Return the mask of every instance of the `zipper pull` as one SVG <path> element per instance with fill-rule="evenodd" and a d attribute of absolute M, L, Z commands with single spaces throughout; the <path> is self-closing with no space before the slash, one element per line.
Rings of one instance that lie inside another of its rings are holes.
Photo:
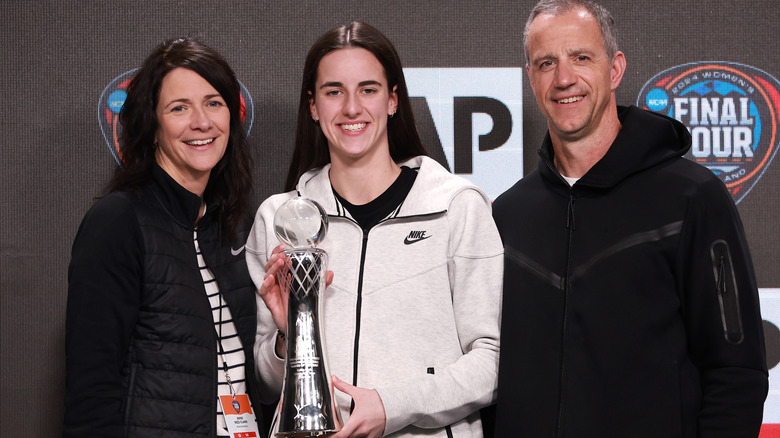
<path fill-rule="evenodd" d="M 575 229 L 574 206 L 575 199 L 573 193 L 571 193 L 570 198 L 567 209 L 567 219 L 566 228 L 573 230 Z"/>

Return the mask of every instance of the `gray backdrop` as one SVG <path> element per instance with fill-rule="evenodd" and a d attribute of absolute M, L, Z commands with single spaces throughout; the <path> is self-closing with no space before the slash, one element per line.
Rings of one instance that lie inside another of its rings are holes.
<path fill-rule="evenodd" d="M 116 77 L 136 67 L 154 47 L 168 37 L 195 35 L 224 54 L 254 101 L 254 123 L 249 137 L 255 159 L 256 204 L 281 189 L 291 153 L 299 83 L 305 54 L 315 38 L 328 29 L 355 20 L 367 21 L 382 30 L 395 44 L 407 69 L 522 68 L 521 30 L 533 1 L 399 1 L 265 2 L 238 0 L 225 2 L 91 1 L 28 2 L 4 0 L 0 5 L 2 103 L 0 133 L 8 145 L 0 151 L 0 173 L 3 201 L 0 211 L 0 293 L 2 301 L 0 436 L 49 437 L 60 435 L 64 388 L 64 322 L 70 245 L 82 217 L 116 165 L 102 134 L 96 114 L 101 93 Z M 620 104 L 635 104 L 645 83 L 660 72 L 679 65 L 703 61 L 726 61 L 755 67 L 776 78 L 780 77 L 780 54 L 775 38 L 780 32 L 780 3 L 768 0 L 738 3 L 722 0 L 703 2 L 661 0 L 642 2 L 603 1 L 614 14 L 621 32 L 620 45 L 628 59 L 628 68 L 617 95 Z M 779 221 L 780 163 L 770 163 L 751 191 L 738 205 L 749 239 L 762 296 L 768 339 L 769 361 L 775 381 L 780 379 L 780 272 L 777 268 L 780 251 Z M 499 172 L 504 181 L 516 180 L 536 166 L 536 151 L 546 128 L 524 75 L 518 69 L 516 101 L 510 103 L 504 86 L 486 94 L 512 107 L 513 144 L 499 147 L 520 155 L 523 165 Z M 423 137 L 451 149 L 451 134 L 432 124 L 429 115 L 419 115 Z M 780 424 L 780 385 L 773 384 L 765 422 Z M 450 88 L 467 90 L 467 84 L 447 84 Z M 415 108 L 425 109 L 425 101 L 417 100 Z"/>

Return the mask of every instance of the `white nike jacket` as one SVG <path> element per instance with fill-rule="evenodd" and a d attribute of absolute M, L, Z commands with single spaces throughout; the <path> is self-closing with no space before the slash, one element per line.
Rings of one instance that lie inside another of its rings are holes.
<path fill-rule="evenodd" d="M 365 233 L 335 197 L 328 176 L 330 165 L 305 173 L 299 180 L 297 192 L 320 203 L 329 215 L 329 230 L 320 247 L 329 253 L 329 268 L 336 276 L 323 298 L 323 336 L 331 374 L 357 386 L 377 390 L 384 404 L 386 416 L 385 437 L 447 436 L 448 428 L 454 437 L 482 437 L 482 430 L 478 410 L 495 400 L 499 351 L 500 310 L 503 270 L 503 248 L 491 214 L 491 203 L 483 192 L 467 180 L 453 175 L 429 157 L 416 157 L 402 164 L 420 172 L 404 202 L 389 216 Z M 265 274 L 264 266 L 273 248 L 279 244 L 273 230 L 273 217 L 280 204 L 298 194 L 294 191 L 269 197 L 259 208 L 246 246 L 248 269 L 258 288 Z M 258 296 L 258 329 L 255 347 L 256 362 L 267 402 L 275 400 L 280 395 L 285 363 L 274 353 L 276 326 L 262 300 Z M 336 389 L 336 397 L 343 421 L 348 421 L 351 398 Z"/>

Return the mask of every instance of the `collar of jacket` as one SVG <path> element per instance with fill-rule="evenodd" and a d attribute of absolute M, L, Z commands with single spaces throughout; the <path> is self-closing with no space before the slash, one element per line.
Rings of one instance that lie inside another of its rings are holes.
<path fill-rule="evenodd" d="M 469 181 L 461 177 L 454 177 L 451 173 L 435 160 L 426 156 L 417 156 L 397 164 L 412 168 L 418 172 L 414 185 L 399 208 L 395 210 L 392 216 L 397 217 L 406 217 L 441 213 L 446 212 L 453 197 L 461 191 L 471 189 L 476 191 L 489 203 L 490 201 L 486 194 Z M 341 205 L 333 194 L 333 190 L 329 179 L 330 163 L 320 168 L 312 169 L 300 177 L 296 190 L 302 196 L 317 200 L 329 216 L 347 216 L 346 209 Z"/>
<path fill-rule="evenodd" d="M 577 182 L 576 186 L 588 186 L 596 188 L 608 188 L 616 185 L 628 176 L 654 166 L 664 161 L 683 156 L 691 148 L 691 136 L 686 127 L 681 122 L 661 114 L 640 109 L 634 106 L 617 106 L 618 116 L 621 123 L 621 129 L 606 154 Z M 566 185 L 554 164 L 554 153 L 550 136 L 548 132 L 539 151 L 540 159 L 538 166 L 540 173 L 548 180 L 555 183 Z"/>
<path fill-rule="evenodd" d="M 152 179 L 155 195 L 160 202 L 162 206 L 174 221 L 187 228 L 194 229 L 195 224 L 202 204 L 202 198 L 184 188 L 177 182 L 163 169 L 155 162 L 152 171 Z M 210 216 L 216 212 L 218 204 L 212 200 L 208 204 L 206 216 Z"/>

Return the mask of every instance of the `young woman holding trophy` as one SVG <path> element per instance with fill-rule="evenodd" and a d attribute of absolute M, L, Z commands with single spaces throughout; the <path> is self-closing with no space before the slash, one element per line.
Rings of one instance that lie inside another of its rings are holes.
<path fill-rule="evenodd" d="M 270 197 L 259 208 L 246 246 L 248 267 L 259 292 L 255 355 L 266 402 L 279 397 L 285 372 L 285 338 L 288 331 L 287 291 L 276 278 L 288 259 L 274 232 L 274 214 L 285 202 L 298 196 L 316 201 L 326 213 L 330 228 L 318 246 L 329 254 L 329 268 L 336 274 L 320 298 L 322 335 L 343 426 L 334 437 L 363 436 L 437 436 L 482 437 L 479 409 L 494 401 L 497 377 L 503 249 L 491 215 L 490 201 L 478 187 L 454 175 L 428 157 L 417 133 L 400 59 L 390 41 L 374 27 L 356 22 L 328 31 L 317 40 L 307 55 L 303 74 L 295 149 L 286 184 L 288 192 Z"/>

